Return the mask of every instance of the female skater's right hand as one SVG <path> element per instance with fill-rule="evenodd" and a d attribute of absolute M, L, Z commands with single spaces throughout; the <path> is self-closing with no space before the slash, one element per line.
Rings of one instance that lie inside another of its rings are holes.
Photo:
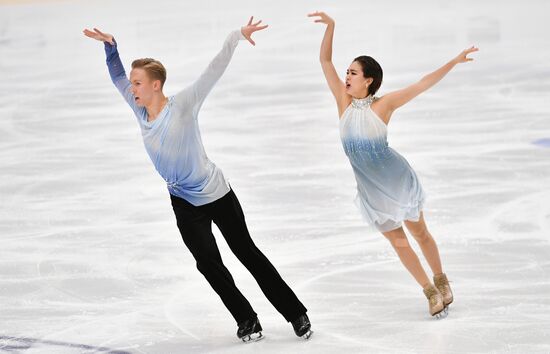
<path fill-rule="evenodd" d="M 99 29 L 95 28 L 92 29 L 95 31 L 91 31 L 85 28 L 83 32 L 87 37 L 91 38 L 104 42 L 108 42 L 112 45 L 114 45 L 114 43 L 113 36 L 110 34 L 101 32 Z"/>
<path fill-rule="evenodd" d="M 309 17 L 320 17 L 313 22 L 317 23 L 323 23 L 329 25 L 334 24 L 335 22 L 332 18 L 328 16 L 325 12 L 321 12 L 317 11 L 318 12 L 314 12 L 307 15 Z"/>
<path fill-rule="evenodd" d="M 251 36 L 254 32 L 262 30 L 268 27 L 268 25 L 264 25 L 260 26 L 259 24 L 263 21 L 259 19 L 259 21 L 255 23 L 251 22 L 253 21 L 253 17 L 252 15 L 249 21 L 245 26 L 241 27 L 241 32 L 246 39 L 253 45 L 255 46 L 255 42 L 251 37 Z"/>

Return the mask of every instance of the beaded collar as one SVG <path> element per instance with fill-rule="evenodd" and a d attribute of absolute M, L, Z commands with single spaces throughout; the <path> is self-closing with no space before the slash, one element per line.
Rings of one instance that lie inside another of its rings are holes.
<path fill-rule="evenodd" d="M 353 108 L 362 109 L 369 107 L 377 98 L 371 95 L 368 96 L 360 99 L 354 98 L 352 98 L 352 103 L 351 103 Z"/>

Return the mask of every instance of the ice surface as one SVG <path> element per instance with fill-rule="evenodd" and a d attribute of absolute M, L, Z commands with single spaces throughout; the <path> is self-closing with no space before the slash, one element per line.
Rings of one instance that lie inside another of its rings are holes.
<path fill-rule="evenodd" d="M 546 353 L 550 352 L 550 245 L 548 240 L 550 221 L 550 80 L 549 2 L 545 1 L 316 1 L 133 1 L 67 1 L 27 2 L 0 1 L 0 267 L 0 352 L 17 353 Z M 268 301 L 216 231 L 222 254 L 238 285 L 259 314 L 267 339 L 247 345 L 238 342 L 234 321 L 197 270 L 177 231 L 166 188 L 145 154 L 135 119 L 108 79 L 102 45 L 82 36 L 82 28 L 95 26 L 115 34 L 125 66 L 135 57 L 153 56 L 168 67 L 167 94 L 172 94 L 195 79 L 219 48 L 228 32 L 244 24 L 252 13 L 271 25 L 267 31 L 255 34 L 256 48 L 241 41 L 229 69 L 204 104 L 200 119 L 204 143 L 210 158 L 222 168 L 243 204 L 252 235 L 308 308 L 315 332 L 310 342 L 301 341 Z M 378 59 L 386 72 L 381 94 L 416 81 L 474 43 L 481 48 L 473 63 L 458 66 L 442 82 L 395 114 L 390 125 L 390 145 L 404 155 L 415 169 L 428 195 L 425 213 L 430 228 L 439 245 L 445 270 L 451 279 L 456 299 L 446 320 L 429 319 L 424 295 L 381 235 L 365 227 L 353 203 L 355 178 L 340 145 L 336 109 L 318 64 L 318 51 L 324 28 L 304 16 L 314 10 L 326 10 L 337 20 L 333 61 L 341 74 L 356 55 L 369 54 Z"/>

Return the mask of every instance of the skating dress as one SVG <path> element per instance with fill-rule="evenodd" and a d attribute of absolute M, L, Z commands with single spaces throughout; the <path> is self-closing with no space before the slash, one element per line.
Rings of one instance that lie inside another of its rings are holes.
<path fill-rule="evenodd" d="M 371 104 L 375 99 L 371 96 L 361 99 L 353 99 L 351 104 L 347 107 L 340 120 L 340 135 L 344 150 L 350 161 L 354 172 L 357 184 L 357 195 L 355 201 L 363 217 L 369 224 L 374 226 L 381 232 L 391 231 L 401 226 L 403 220 L 418 221 L 425 198 L 424 192 L 414 171 L 404 157 L 388 146 L 387 137 L 387 126 L 376 114 L 371 108 Z"/>

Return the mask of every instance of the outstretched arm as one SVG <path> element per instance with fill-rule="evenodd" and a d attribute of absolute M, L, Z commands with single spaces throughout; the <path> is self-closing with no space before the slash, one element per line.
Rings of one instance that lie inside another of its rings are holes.
<path fill-rule="evenodd" d="M 88 37 L 103 42 L 104 44 L 106 56 L 106 61 L 111 79 L 119 91 L 136 114 L 139 115 L 143 114 L 144 108 L 142 107 L 138 107 L 135 101 L 135 98 L 131 91 L 131 84 L 127 77 L 117 49 L 117 44 L 112 34 L 102 32 L 98 29 L 94 27 L 93 31 L 86 29 L 82 32 Z"/>
<path fill-rule="evenodd" d="M 468 55 L 479 50 L 479 49 L 473 46 L 463 51 L 456 57 L 435 71 L 425 76 L 418 82 L 403 89 L 391 92 L 380 98 L 379 106 L 385 107 L 382 109 L 390 114 L 396 109 L 402 106 L 420 94 L 433 86 L 437 83 L 458 64 L 473 61 L 473 58 L 469 58 Z"/>
<path fill-rule="evenodd" d="M 315 12 L 308 14 L 308 17 L 320 17 L 313 22 L 319 23 L 323 23 L 327 25 L 325 33 L 321 44 L 320 55 L 320 60 L 323 72 L 330 89 L 337 102 L 339 113 L 340 116 L 349 104 L 350 99 L 349 98 L 345 91 L 345 85 L 338 75 L 336 70 L 332 62 L 332 47 L 335 24 L 333 19 L 323 12 Z"/>
<path fill-rule="evenodd" d="M 231 59 L 239 40 L 247 39 L 253 46 L 255 43 L 251 36 L 254 32 L 265 29 L 269 25 L 264 25 L 260 26 L 261 20 L 253 24 L 253 17 L 251 17 L 248 23 L 239 30 L 232 31 L 225 41 L 221 50 L 212 60 L 207 67 L 191 87 L 183 91 L 176 95 L 176 101 L 185 100 L 191 92 L 191 98 L 196 107 L 200 106 L 208 94 L 222 75 L 227 67 Z"/>
<path fill-rule="evenodd" d="M 108 33 L 104 33 L 95 27 L 92 32 L 86 28 L 83 32 L 87 37 L 103 42 L 105 47 L 106 56 L 106 60 L 111 78 L 114 84 L 119 79 L 126 78 L 125 71 L 120 59 L 117 48 L 117 44 L 112 35 Z"/>

